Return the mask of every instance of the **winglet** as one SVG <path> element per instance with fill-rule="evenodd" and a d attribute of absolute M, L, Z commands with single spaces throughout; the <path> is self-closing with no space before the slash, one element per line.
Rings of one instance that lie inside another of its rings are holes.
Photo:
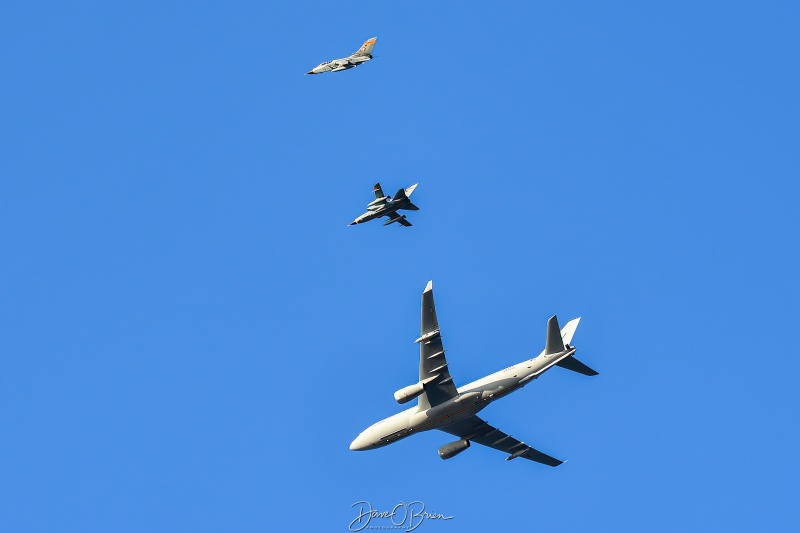
<path fill-rule="evenodd" d="M 427 284 L 424 291 L 422 292 L 427 292 L 432 291 L 432 280 L 430 280 Z"/>

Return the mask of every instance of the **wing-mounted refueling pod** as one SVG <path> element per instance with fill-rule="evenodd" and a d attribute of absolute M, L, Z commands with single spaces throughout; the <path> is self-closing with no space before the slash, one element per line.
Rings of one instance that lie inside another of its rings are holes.
<path fill-rule="evenodd" d="M 523 446 L 523 448 L 519 450 L 514 452 L 510 455 L 505 458 L 506 461 L 512 460 L 521 456 L 527 453 L 528 451 L 528 447 L 523 444 L 525 443 L 521 443 Z"/>

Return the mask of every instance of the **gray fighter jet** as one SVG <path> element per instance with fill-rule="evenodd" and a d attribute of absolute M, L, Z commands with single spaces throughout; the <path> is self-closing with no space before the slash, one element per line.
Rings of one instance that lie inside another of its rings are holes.
<path fill-rule="evenodd" d="M 580 319 L 571 320 L 560 330 L 555 315 L 548 320 L 545 349 L 537 356 L 458 388 L 454 385 L 445 356 L 433 299 L 432 282 L 428 282 L 422 296 L 421 329 L 420 336 L 415 342 L 420 344 L 419 382 L 396 391 L 394 398 L 400 405 L 418 397 L 417 405 L 374 424 L 362 432 L 350 445 L 351 450 L 367 450 L 382 447 L 419 432 L 435 429 L 454 435 L 460 439 L 438 448 L 441 459 L 448 459 L 464 451 L 474 442 L 508 454 L 506 461 L 519 457 L 556 467 L 564 462 L 535 449 L 492 426 L 476 415 L 492 402 L 527 385 L 555 366 L 592 376 L 598 373 L 573 357 L 577 349 L 570 345 Z"/>
<path fill-rule="evenodd" d="M 396 222 L 403 226 L 413 226 L 407 220 L 405 215 L 401 215 L 396 212 L 399 210 L 418 210 L 419 208 L 411 202 L 409 198 L 418 184 L 415 184 L 405 189 L 400 188 L 393 198 L 384 195 L 380 183 L 375 183 L 374 188 L 375 200 L 368 204 L 366 212 L 358 217 L 349 224 L 350 226 L 359 224 L 388 215 L 389 220 L 384 223 L 384 226 Z"/>
<path fill-rule="evenodd" d="M 319 74 L 327 72 L 337 72 L 349 69 L 360 65 L 372 59 L 372 51 L 377 40 L 376 36 L 364 42 L 361 48 L 348 57 L 325 62 L 310 70 L 305 74 Z"/>

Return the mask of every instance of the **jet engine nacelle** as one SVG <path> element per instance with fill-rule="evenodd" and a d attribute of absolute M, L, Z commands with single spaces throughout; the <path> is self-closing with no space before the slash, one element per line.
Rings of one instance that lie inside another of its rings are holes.
<path fill-rule="evenodd" d="M 470 441 L 463 439 L 457 441 L 449 443 L 439 448 L 438 451 L 439 456 L 444 460 L 451 458 L 457 455 L 465 450 L 470 447 Z"/>
<path fill-rule="evenodd" d="M 424 391 L 424 386 L 422 382 L 418 382 L 418 383 L 405 387 L 401 389 L 394 393 L 394 398 L 399 404 L 403 404 L 408 402 L 421 395 Z"/>

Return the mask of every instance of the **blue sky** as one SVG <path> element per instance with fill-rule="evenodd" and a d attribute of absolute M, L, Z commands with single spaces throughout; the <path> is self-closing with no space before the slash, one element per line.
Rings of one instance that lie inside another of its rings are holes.
<path fill-rule="evenodd" d="M 209 3 L 6 3 L 0 10 L 0 147 L 0 471 L 0 524 L 17 531 L 346 531 L 360 499 L 382 509 L 415 499 L 455 520 L 425 524 L 417 531 L 516 530 L 569 531 L 786 530 L 798 527 L 797 326 L 797 201 L 800 135 L 799 7 L 789 2 L 614 2 L 577 2 Z M 416 380 L 420 293 L 431 278 L 452 376 L 459 385 L 539 353 L 548 316 L 584 317 L 574 339 L 580 358 L 602 374 L 592 379 L 558 369 L 481 413 L 490 423 L 569 463 L 554 469 L 522 461 L 503 462 L 503 454 L 476 446 L 447 462 L 435 453 L 451 436 L 433 431 L 372 452 L 351 452 L 347 445 L 366 426 L 399 410 L 391 393 Z M 346 226 L 366 206 L 376 180 L 389 192 L 416 182 L 414 227 Z M 346 55 L 376 34 L 375 61 L 348 72 L 311 77 L 302 74 L 322 61 Z"/>

